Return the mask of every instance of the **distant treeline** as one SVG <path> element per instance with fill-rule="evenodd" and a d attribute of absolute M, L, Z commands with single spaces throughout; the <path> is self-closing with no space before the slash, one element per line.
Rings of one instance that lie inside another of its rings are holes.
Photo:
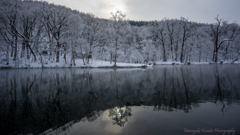
<path fill-rule="evenodd" d="M 149 21 L 139 21 L 129 20 L 129 22 L 131 25 L 132 26 L 136 26 L 140 27 L 146 25 L 147 25 L 151 22 Z"/>

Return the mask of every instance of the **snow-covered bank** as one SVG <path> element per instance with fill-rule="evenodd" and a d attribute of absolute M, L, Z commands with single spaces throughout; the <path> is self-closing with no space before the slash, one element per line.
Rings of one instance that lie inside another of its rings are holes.
<path fill-rule="evenodd" d="M 73 66 L 71 64 L 67 63 L 66 65 L 64 60 L 61 61 L 57 63 L 54 61 L 48 61 L 47 63 L 43 64 L 39 62 L 30 62 L 22 61 L 21 64 L 14 61 L 10 61 L 9 65 L 6 65 L 5 62 L 0 63 L 0 67 L 1 69 L 6 68 L 113 68 L 114 66 L 114 62 L 110 63 L 109 61 L 91 60 L 90 60 L 89 64 L 84 64 L 82 60 L 76 60 L 75 64 L 77 65 Z M 150 65 L 151 66 L 145 64 L 127 63 L 118 63 L 117 61 L 116 67 L 119 68 L 144 68 L 152 66 Z M 153 63 L 156 65 L 183 65 L 186 63 L 174 62 L 165 62 L 160 61 Z M 198 64 L 211 64 L 213 63 L 205 62 L 190 62 L 189 64 L 197 65 Z M 233 63 L 225 61 L 221 64 L 233 64 Z M 240 63 L 239 61 L 235 61 L 234 64 L 238 64 Z"/>
<path fill-rule="evenodd" d="M 179 65 L 184 63 L 176 62 L 165 62 L 159 61 L 154 63 L 157 65 Z"/>
<path fill-rule="evenodd" d="M 114 63 L 112 61 L 111 65 L 109 61 L 108 61 L 90 60 L 89 64 L 84 64 L 82 60 L 76 60 L 76 64 L 75 66 L 71 66 L 71 64 L 65 64 L 64 60 L 57 63 L 53 61 L 49 61 L 48 63 L 42 64 L 38 62 L 32 62 L 34 63 L 26 62 L 22 62 L 22 64 L 17 64 L 13 61 L 10 61 L 9 65 L 5 65 L 5 63 L 0 63 L 0 68 L 72 68 L 70 67 L 77 68 L 112 68 L 114 67 Z M 118 68 L 139 68 L 148 67 L 144 64 L 140 64 L 128 63 L 117 63 L 116 66 Z"/>
<path fill-rule="evenodd" d="M 93 60 L 91 64 L 91 61 L 90 64 L 82 67 L 92 67 L 96 68 L 103 67 L 113 67 L 114 65 L 114 63 L 112 63 L 111 65 L 109 61 L 103 61 Z M 146 65 L 144 64 L 127 63 L 118 63 L 117 61 L 116 65 L 117 67 L 122 68 L 128 67 L 129 68 L 133 68 L 146 67 Z"/>

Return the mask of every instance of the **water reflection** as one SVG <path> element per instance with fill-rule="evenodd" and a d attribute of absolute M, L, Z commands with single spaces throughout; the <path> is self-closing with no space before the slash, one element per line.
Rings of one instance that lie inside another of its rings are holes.
<path fill-rule="evenodd" d="M 131 107 L 127 106 L 123 106 L 125 107 L 120 108 L 122 107 L 114 107 L 113 109 L 109 109 L 109 115 L 110 119 L 114 121 L 113 124 L 114 125 L 120 125 L 118 126 L 123 127 L 125 122 L 129 121 L 128 120 L 128 117 L 131 117 L 132 113 L 131 115 Z"/>
<path fill-rule="evenodd" d="M 165 111 L 170 112 L 183 110 L 186 113 L 192 112 L 194 108 L 199 107 L 202 102 L 210 101 L 221 106 L 221 110 L 224 114 L 226 107 L 239 100 L 240 81 L 240 74 L 239 65 L 194 65 L 190 66 L 159 66 L 149 70 L 137 69 L 122 69 L 118 70 L 108 69 L 36 69 L 27 70 L 25 69 L 13 70 L 0 70 L 0 111 L 0 127 L 0 131 L 4 134 L 15 134 L 40 133 L 50 128 L 57 129 L 63 125 L 70 122 L 75 123 L 80 121 L 93 122 L 103 115 L 103 112 L 108 109 L 109 113 L 109 118 L 113 121 L 113 125 L 117 125 L 122 127 L 128 122 L 130 117 L 135 115 L 131 111 L 131 106 L 153 106 L 153 111 Z M 68 130 L 63 126 L 61 130 Z"/>

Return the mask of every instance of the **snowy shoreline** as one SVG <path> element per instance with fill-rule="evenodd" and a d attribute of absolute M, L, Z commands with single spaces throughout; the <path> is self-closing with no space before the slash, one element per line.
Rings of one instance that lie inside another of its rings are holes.
<path fill-rule="evenodd" d="M 56 67 L 58 66 L 54 67 L 30 67 L 32 66 L 28 67 L 21 67 L 17 68 L 19 67 L 4 66 L 0 66 L 0 69 L 46 69 L 61 68 L 147 68 L 147 66 L 115 66 L 117 67 L 111 66 L 101 66 L 97 67 L 87 66 L 74 66 L 70 67 L 72 66 L 66 67 L 68 66 L 64 67 L 65 66 L 61 67 Z"/>
<path fill-rule="evenodd" d="M 57 63 L 44 64 L 43 68 L 42 65 L 43 64 L 35 63 L 31 63 L 28 65 L 20 64 L 19 67 L 16 67 L 14 63 L 7 65 L 0 64 L 0 69 L 38 69 L 45 68 L 43 69 L 61 68 L 146 68 L 151 67 L 151 66 L 144 64 L 126 63 L 117 63 L 115 67 L 113 63 L 111 65 L 110 62 L 102 61 L 96 61 L 91 64 L 83 65 L 82 63 L 77 64 L 77 66 L 70 66 L 69 64 Z M 153 64 L 156 65 L 193 65 L 199 65 L 216 64 L 220 64 L 222 63 L 218 63 L 200 62 L 192 62 L 189 64 L 182 63 L 178 62 L 157 62 Z M 224 62 L 221 64 L 239 64 L 239 62 L 233 62 L 235 63 L 228 62 Z"/>

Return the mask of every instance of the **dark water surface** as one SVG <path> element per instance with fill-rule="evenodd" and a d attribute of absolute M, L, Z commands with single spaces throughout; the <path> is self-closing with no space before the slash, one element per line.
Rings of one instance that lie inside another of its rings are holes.
<path fill-rule="evenodd" d="M 20 69 L 0 70 L 0 134 L 72 134 L 76 135 L 81 134 L 110 134 L 163 135 L 214 135 L 231 134 L 240 135 L 240 65 L 193 65 L 189 66 L 181 65 L 163 65 L 161 66 L 155 66 L 151 69 L 81 69 L 77 68 L 61 69 Z"/>

